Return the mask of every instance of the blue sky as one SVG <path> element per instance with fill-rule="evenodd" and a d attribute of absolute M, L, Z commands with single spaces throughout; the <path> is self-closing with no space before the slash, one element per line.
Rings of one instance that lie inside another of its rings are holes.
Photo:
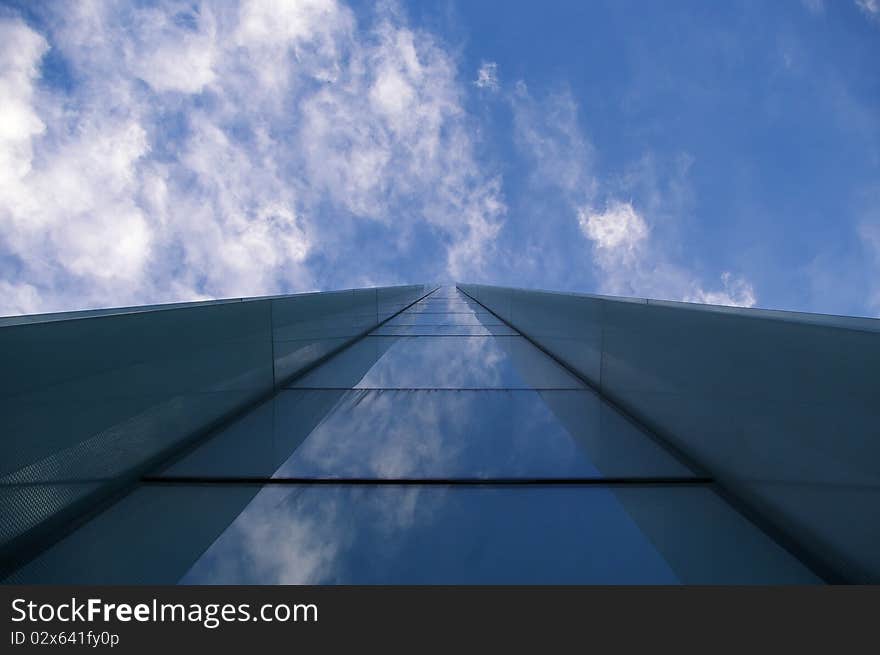
<path fill-rule="evenodd" d="M 329 1 L 155 2 L 0 3 L 0 315 L 427 281 L 461 281 L 869 316 L 880 316 L 880 0 L 675 1 L 347 3 Z"/>

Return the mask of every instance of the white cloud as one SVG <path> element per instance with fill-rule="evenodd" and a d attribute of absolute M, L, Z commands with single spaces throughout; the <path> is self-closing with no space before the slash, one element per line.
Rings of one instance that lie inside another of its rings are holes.
<path fill-rule="evenodd" d="M 603 212 L 584 207 L 578 210 L 578 221 L 582 232 L 592 244 L 595 263 L 601 273 L 601 292 L 617 295 L 633 295 L 700 303 L 751 307 L 757 303 L 754 288 L 747 280 L 725 271 L 720 275 L 721 289 L 708 291 L 695 276 L 669 261 L 659 244 L 652 241 L 648 221 L 628 202 L 613 201 Z"/>
<path fill-rule="evenodd" d="M 157 92 L 199 93 L 216 78 L 215 67 L 218 50 L 216 46 L 216 28 L 211 14 L 205 13 L 199 16 L 196 24 L 191 27 L 175 21 L 175 15 L 163 8 L 144 8 L 135 14 L 134 23 L 124 45 L 124 51 L 130 72 L 144 81 Z"/>
<path fill-rule="evenodd" d="M 591 198 L 595 192 L 597 183 L 593 175 L 593 148 L 580 128 L 577 103 L 568 91 L 554 93 L 540 100 L 534 98 L 523 81 L 518 81 L 510 98 L 514 117 L 514 138 L 521 152 L 532 162 L 531 178 L 534 185 L 539 188 L 551 187 L 563 191 L 572 203 L 582 202 L 586 198 Z"/>
<path fill-rule="evenodd" d="M 523 83 L 519 83 L 511 99 L 514 112 L 515 137 L 519 147 L 533 163 L 532 183 L 537 187 L 556 192 L 588 244 L 600 292 L 613 295 L 646 297 L 716 304 L 753 306 L 756 301 L 754 289 L 748 281 L 729 272 L 721 272 L 720 289 L 708 288 L 698 276 L 676 262 L 672 255 L 677 250 L 662 233 L 674 233 L 673 225 L 691 204 L 687 173 L 694 160 L 686 155 L 679 156 L 670 164 L 658 166 L 651 156 L 645 156 L 618 178 L 599 182 L 593 171 L 594 149 L 580 127 L 577 104 L 568 92 L 551 94 L 545 99 L 535 99 Z M 619 198 L 636 195 L 641 202 Z"/>
<path fill-rule="evenodd" d="M 36 288 L 26 283 L 14 283 L 4 280 L 0 280 L 0 297 L 4 298 L 6 306 L 16 308 L 16 313 L 27 314 L 39 312 L 41 305 L 40 296 Z"/>
<path fill-rule="evenodd" d="M 880 17 L 880 0 L 855 0 L 855 4 L 866 14 L 872 18 L 876 18 Z"/>
<path fill-rule="evenodd" d="M 426 277 L 466 276 L 483 267 L 505 212 L 499 177 L 481 170 L 453 57 L 429 34 L 411 29 L 393 6 L 378 9 L 372 25 L 360 27 L 348 7 L 332 0 L 298 2 L 184 3 L 171 0 L 137 8 L 125 3 L 69 3 L 47 6 L 40 31 L 13 17 L 0 20 L 0 281 L 15 290 L 0 297 L 0 314 L 307 290 L 318 286 L 312 262 L 321 260 L 334 276 L 320 285 L 351 286 L 366 276 L 382 284 L 401 281 L 392 267 L 382 270 L 365 253 L 358 235 L 362 225 L 379 226 L 378 246 L 365 249 L 393 260 L 409 251 L 412 230 L 427 229 L 444 257 L 418 271 Z M 42 59 L 50 47 L 71 74 L 71 88 L 49 87 L 38 77 Z"/>
<path fill-rule="evenodd" d="M 493 62 L 483 62 L 478 70 L 476 79 L 473 84 L 479 88 L 486 89 L 493 91 L 500 89 L 497 70 L 497 63 Z"/>
<path fill-rule="evenodd" d="M 15 190 L 32 168 L 32 139 L 45 132 L 46 127 L 33 106 L 39 63 L 49 46 L 44 38 L 19 21 L 0 21 L 0 195 L 0 199 L 7 202 L 17 200 Z"/>
<path fill-rule="evenodd" d="M 802 3 L 807 10 L 814 14 L 820 14 L 824 12 L 824 0 L 801 0 Z"/>
<path fill-rule="evenodd" d="M 706 291 L 701 288 L 695 289 L 692 296 L 685 296 L 685 301 L 709 304 L 750 307 L 754 306 L 756 302 L 754 287 L 744 278 L 735 276 L 729 272 L 725 271 L 721 275 L 722 289 L 715 291 Z"/>
<path fill-rule="evenodd" d="M 630 203 L 616 201 L 601 213 L 582 208 L 578 213 L 578 221 L 585 236 L 593 241 L 600 252 L 619 253 L 626 258 L 634 256 L 637 251 L 648 237 L 649 232 L 648 227 L 644 220 L 634 209 Z"/>
<path fill-rule="evenodd" d="M 483 175 L 476 161 L 469 127 L 461 107 L 461 91 L 455 83 L 455 66 L 449 56 L 425 34 L 418 34 L 385 21 L 378 25 L 370 41 L 354 53 L 350 68 L 341 71 L 337 80 L 303 101 L 301 143 L 308 154 L 304 170 L 311 190 L 318 190 L 347 212 L 385 223 L 395 221 L 397 229 L 407 230 L 407 219 L 400 207 L 416 200 L 420 219 L 441 231 L 450 241 L 447 253 L 446 272 L 456 278 L 479 270 L 497 232 L 504 209 L 498 178 Z"/>

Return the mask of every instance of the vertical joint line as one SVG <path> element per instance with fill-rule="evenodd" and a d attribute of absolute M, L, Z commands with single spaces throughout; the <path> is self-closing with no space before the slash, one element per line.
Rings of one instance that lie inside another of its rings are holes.
<path fill-rule="evenodd" d="M 276 362 L 274 352 L 274 307 L 273 309 L 274 302 L 269 299 L 269 334 L 272 371 L 272 388 L 274 392 L 277 387 L 276 382 Z"/>
<path fill-rule="evenodd" d="M 605 335 L 605 327 L 604 329 L 605 318 L 604 313 L 605 309 L 605 305 L 604 301 L 600 301 L 600 318 L 599 322 L 600 332 L 600 360 L 598 385 L 600 392 L 603 392 L 604 363 L 605 357 L 604 358 L 605 345 L 604 341 Z"/>

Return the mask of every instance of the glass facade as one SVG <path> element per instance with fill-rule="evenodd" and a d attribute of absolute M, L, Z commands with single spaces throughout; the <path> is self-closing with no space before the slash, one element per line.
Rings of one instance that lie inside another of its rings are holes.
<path fill-rule="evenodd" d="M 0 445 L 0 577 L 38 551 L 71 523 L 131 486 L 163 460 L 271 394 L 291 378 L 339 350 L 436 288 L 415 285 L 407 286 L 62 313 L 0 319 L 0 414 L 3 418 Z"/>
<path fill-rule="evenodd" d="M 656 438 L 493 313 L 453 287 L 441 287 L 412 305 L 402 302 L 372 316 L 373 329 L 310 370 L 280 384 L 272 396 L 143 475 L 137 486 L 10 574 L 6 581 L 23 583 L 346 584 L 617 584 L 820 583 L 806 566 L 723 499 L 703 472 L 694 470 Z M 350 337 L 329 315 L 323 319 L 300 313 L 293 330 L 276 332 L 275 344 Z M 62 484 L 53 493 L 69 493 Z"/>
<path fill-rule="evenodd" d="M 647 423 L 670 444 L 710 471 L 716 482 L 793 543 L 833 581 L 877 584 L 880 579 L 880 470 L 880 320 L 631 298 L 621 298 L 476 285 L 460 285 L 460 289 L 568 366 L 629 414 Z"/>

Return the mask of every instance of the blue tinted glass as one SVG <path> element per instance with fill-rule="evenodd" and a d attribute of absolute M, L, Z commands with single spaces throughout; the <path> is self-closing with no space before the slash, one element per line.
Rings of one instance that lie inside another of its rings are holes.
<path fill-rule="evenodd" d="M 592 391 L 551 390 L 538 392 L 555 418 L 568 432 L 598 470 L 606 477 L 643 475 L 648 476 L 686 476 L 691 474 L 689 469 L 670 454 L 642 429 Z"/>
<path fill-rule="evenodd" d="M 385 354 L 397 342 L 395 337 L 362 338 L 334 356 L 329 360 L 306 375 L 296 379 L 287 385 L 328 387 L 333 388 L 353 388 Z M 313 385 L 310 381 L 317 381 Z"/>
<path fill-rule="evenodd" d="M 48 524 L 59 523 L 66 512 L 77 513 L 90 505 L 93 483 L 104 481 L 93 490 L 99 495 L 115 495 L 122 481 L 134 476 L 141 467 L 180 448 L 202 431 L 271 393 L 275 387 L 377 325 L 387 306 L 401 307 L 426 295 L 429 287 L 413 286 L 226 301 L 64 313 L 0 321 L 0 367 L 7 375 L 0 377 L 0 413 L 5 437 L 0 445 L 0 548 L 5 554 L 19 543 L 38 543 Z"/>
<path fill-rule="evenodd" d="M 224 428 L 197 448 L 157 473 L 164 476 L 233 477 L 268 478 L 275 472 L 333 408 L 346 392 L 329 390 L 303 390 L 282 392 Z"/>
<path fill-rule="evenodd" d="M 549 478 L 623 476 L 691 477 L 691 472 L 589 391 L 369 391 L 294 390 L 284 392 L 224 430 L 161 474 L 167 476 L 202 477 L 303 477 L 396 478 L 513 477 Z"/>
<path fill-rule="evenodd" d="M 488 313 L 488 311 L 475 303 L 462 301 L 450 300 L 426 300 L 415 304 L 406 311 L 411 312 L 456 313 Z"/>
<path fill-rule="evenodd" d="M 458 300 L 468 298 L 454 286 L 443 286 L 433 291 L 427 298 L 428 300 L 445 299 L 454 299 Z"/>
<path fill-rule="evenodd" d="M 257 494 L 260 487 L 248 484 L 212 485 L 161 485 L 141 486 L 48 548 L 2 582 L 11 584 L 175 584 L 204 551 L 230 524 Z"/>
<path fill-rule="evenodd" d="M 15 583 L 214 583 L 218 584 L 299 583 L 506 583 L 763 584 L 814 583 L 819 581 L 787 553 L 704 486 L 603 488 L 579 486 L 499 487 L 321 486 L 187 485 L 143 486 L 52 546 L 4 581 Z"/>
<path fill-rule="evenodd" d="M 502 321 L 487 313 L 478 314 L 472 313 L 432 313 L 404 312 L 387 321 L 384 325 L 503 325 Z"/>
<path fill-rule="evenodd" d="M 583 384 L 521 337 L 447 337 L 434 339 L 417 337 L 366 337 L 294 383 L 294 387 L 334 388 L 345 387 L 368 388 L 583 388 Z M 376 362 L 352 384 L 365 362 Z"/>
<path fill-rule="evenodd" d="M 378 328 L 371 333 L 372 336 L 494 336 L 518 336 L 517 332 L 508 326 L 504 325 L 491 325 L 487 326 L 465 325 L 410 325 L 406 326 L 396 325 L 389 325 Z"/>
<path fill-rule="evenodd" d="M 621 476 L 690 476 L 690 472 L 625 420 L 613 424 L 602 413 L 601 401 L 591 391 L 553 392 L 577 396 L 563 401 L 578 407 L 577 417 L 565 416 L 571 426 L 562 423 L 536 391 L 362 391 L 347 393 L 334 410 L 277 471 L 275 477 L 441 478 L 446 477 L 547 477 L 551 478 Z M 590 453 L 601 456 L 603 469 L 596 468 Z"/>
<path fill-rule="evenodd" d="M 264 488 L 179 582 L 186 584 L 494 584 L 644 584 L 765 582 L 788 583 L 816 582 L 815 578 L 799 563 L 705 488 L 648 487 L 627 489 L 622 500 L 615 489 L 588 487 L 383 487 L 354 485 L 310 487 L 277 486 Z M 646 526 L 640 524 L 641 514 L 664 516 L 670 527 L 652 518 Z"/>
<path fill-rule="evenodd" d="M 687 469 L 634 424 L 486 309 L 453 289 L 444 288 L 417 303 L 271 399 L 231 423 L 156 475 L 165 480 L 141 487 L 57 543 L 11 577 L 9 582 L 198 583 L 761 583 L 818 582 L 806 569 L 706 487 L 692 484 L 594 486 L 558 484 L 388 484 L 389 479 L 522 478 L 694 477 Z M 186 347 L 171 360 L 221 383 L 208 394 L 187 375 L 156 386 L 151 360 L 133 365 L 138 393 L 184 392 L 170 399 L 165 413 L 135 412 L 136 424 L 122 434 L 178 434 L 184 418 L 204 425 L 220 393 L 246 394 L 233 403 L 238 406 L 271 377 L 280 383 L 402 307 L 420 294 L 414 289 L 316 294 L 262 317 L 274 336 L 252 352 L 249 323 L 242 323 L 243 336 L 222 340 L 237 368 L 219 367 L 215 350 Z M 88 479 L 116 474 L 114 430 L 102 430 L 100 438 L 76 444 L 76 452 L 90 464 L 76 464 L 84 484 L 40 484 L 46 471 L 59 483 L 72 468 L 48 459 L 16 471 L 14 484 L 0 484 L 0 515 L 17 514 L 0 532 L 3 539 L 44 521 L 43 511 L 61 511 L 94 492 Z M 551 349 L 576 337 L 585 360 L 599 361 L 585 343 L 598 337 L 554 324 L 543 345 Z M 387 484 L 293 484 L 289 478 L 360 478 Z M 65 415 L 77 431 L 93 424 L 92 402 Z M 125 390 L 112 410 L 131 415 L 130 385 L 104 385 Z M 194 485 L 169 482 L 173 477 L 227 479 Z M 28 423 L 40 404 L 32 401 L 17 422 Z M 276 483 L 263 488 L 249 481 L 271 477 Z M 508 319 L 518 311 L 495 308 Z M 257 353 L 261 366 L 246 367 Z M 125 453 L 134 453 L 138 444 L 126 444 Z"/>
<path fill-rule="evenodd" d="M 614 488 L 614 494 L 621 505 L 662 554 L 684 584 L 818 584 L 823 581 L 734 509 L 709 487 L 670 485 L 657 487 L 622 486 Z"/>

